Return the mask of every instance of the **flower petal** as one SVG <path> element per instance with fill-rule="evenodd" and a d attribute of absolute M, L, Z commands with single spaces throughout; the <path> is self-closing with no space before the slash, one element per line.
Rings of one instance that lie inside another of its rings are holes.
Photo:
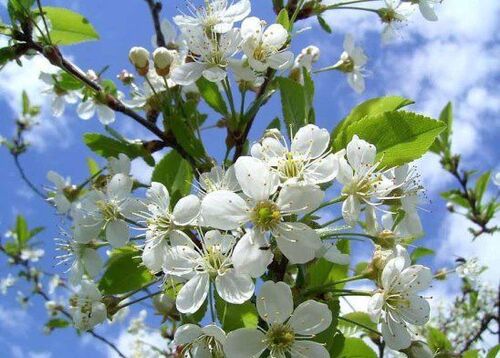
<path fill-rule="evenodd" d="M 84 120 L 88 120 L 94 116 L 96 109 L 95 103 L 91 100 L 86 100 L 88 101 L 82 102 L 77 106 L 77 114 L 80 118 Z"/>
<path fill-rule="evenodd" d="M 285 282 L 279 282 L 265 281 L 262 285 L 256 301 L 257 310 L 261 318 L 269 324 L 279 324 L 285 322 L 291 315 L 293 311 L 293 302 L 291 289 Z"/>
<path fill-rule="evenodd" d="M 198 325 L 192 324 L 185 324 L 176 329 L 174 337 L 174 341 L 176 345 L 184 345 L 192 342 L 204 334 L 202 330 Z"/>
<path fill-rule="evenodd" d="M 260 330 L 249 328 L 242 328 L 233 331 L 228 334 L 224 347 L 224 351 L 228 358 L 258 358 L 267 347 L 265 343 L 265 335 Z"/>
<path fill-rule="evenodd" d="M 99 120 L 102 124 L 107 125 L 112 124 L 115 120 L 115 112 L 110 108 L 105 105 L 97 104 L 96 103 L 96 107 Z"/>
<path fill-rule="evenodd" d="M 329 327 L 332 321 L 332 313 L 326 304 L 317 302 L 313 300 L 307 300 L 299 305 L 294 311 L 289 321 L 290 326 L 292 327 L 295 333 L 306 335 L 314 335 L 323 331 Z"/>
<path fill-rule="evenodd" d="M 177 276 L 184 276 L 193 274 L 194 270 L 197 265 L 200 258 L 200 254 L 192 248 L 188 246 L 179 246 L 170 247 L 166 252 L 164 267 L 164 271 L 169 274 Z"/>
<path fill-rule="evenodd" d="M 315 160 L 308 165 L 305 169 L 303 174 L 303 178 L 305 182 L 313 184 L 320 184 L 328 182 L 333 180 L 337 175 L 339 171 L 339 163 L 333 154 L 329 154 L 329 155 L 323 158 Z"/>
<path fill-rule="evenodd" d="M 253 230 L 249 230 L 237 243 L 234 248 L 232 256 L 233 267 L 239 272 L 246 273 L 255 278 L 262 276 L 266 271 L 268 265 L 272 262 L 273 256 L 272 250 L 261 247 L 258 240 L 254 237 L 255 234 Z"/>
<path fill-rule="evenodd" d="M 235 304 L 241 304 L 250 299 L 253 295 L 255 287 L 253 281 L 249 275 L 236 272 L 236 270 L 230 270 L 221 275 L 218 275 L 215 280 L 216 289 L 221 298 L 227 302 Z"/>
<path fill-rule="evenodd" d="M 375 146 L 361 139 L 355 134 L 352 139 L 347 146 L 347 159 L 350 165 L 358 175 L 360 173 L 365 173 L 374 163 L 376 155 L 376 150 Z"/>
<path fill-rule="evenodd" d="M 316 158 L 322 155 L 328 148 L 330 141 L 330 137 L 329 133 L 326 129 L 317 127 L 317 125 L 309 124 L 305 126 L 300 128 L 294 136 L 291 147 L 291 151 L 295 153 L 299 153 L 304 155 L 310 158 Z"/>
<path fill-rule="evenodd" d="M 289 51 L 283 51 L 272 55 L 268 57 L 267 62 L 271 68 L 275 69 L 276 70 L 285 70 L 292 66 L 293 64 L 294 55 L 293 52 Z"/>
<path fill-rule="evenodd" d="M 257 201 L 262 200 L 266 200 L 277 190 L 279 183 L 279 178 L 275 173 L 271 171 L 265 163 L 259 159 L 247 156 L 239 157 L 234 166 L 237 179 L 245 195 Z"/>
<path fill-rule="evenodd" d="M 275 236 L 278 247 L 289 260 L 290 262 L 295 264 L 300 263 L 300 264 L 308 262 L 315 258 L 316 251 L 320 249 L 322 245 L 321 240 L 315 230 L 312 229 L 305 224 L 299 223 L 286 222 L 279 225 L 277 229 L 273 230 L 273 235 Z"/>
<path fill-rule="evenodd" d="M 176 301 L 176 306 L 179 312 L 184 313 L 195 313 L 201 307 L 205 300 L 208 294 L 209 288 L 209 276 L 205 273 L 201 273 L 194 276 L 182 287 L 177 296 Z"/>
<path fill-rule="evenodd" d="M 249 210 L 245 201 L 238 195 L 232 192 L 224 190 L 220 190 L 207 194 L 201 204 L 201 214 L 204 224 L 218 229 L 227 230 L 236 229 L 249 220 Z"/>
<path fill-rule="evenodd" d="M 288 31 L 280 24 L 272 24 L 265 30 L 263 34 L 262 39 L 263 44 L 267 47 L 268 46 L 272 48 L 280 50 L 284 46 L 288 39 Z"/>
<path fill-rule="evenodd" d="M 129 238 L 129 228 L 127 223 L 123 220 L 114 220 L 107 223 L 106 228 L 106 238 L 113 248 L 118 248 L 124 246 L 128 242 Z"/>
<path fill-rule="evenodd" d="M 201 204 L 199 198 L 194 195 L 188 195 L 188 196 L 181 198 L 176 204 L 173 210 L 173 220 L 175 224 L 183 226 L 188 225 L 194 221 L 199 214 Z"/>
<path fill-rule="evenodd" d="M 108 198 L 112 198 L 121 199 L 126 198 L 130 194 L 133 184 L 133 183 L 130 177 L 126 175 L 120 173 L 113 176 L 107 186 L 107 194 Z"/>
<path fill-rule="evenodd" d="M 428 301 L 424 298 L 420 296 L 414 295 L 410 295 L 407 299 L 410 304 L 400 305 L 399 308 L 399 312 L 402 318 L 407 322 L 412 324 L 421 326 L 426 324 L 428 322 L 430 315 L 430 306 Z"/>
<path fill-rule="evenodd" d="M 394 350 L 399 350 L 407 348 L 411 345 L 411 337 L 407 329 L 404 325 L 397 322 L 389 318 L 388 323 L 383 322 L 381 328 L 381 332 L 383 336 L 384 340 L 389 347 Z"/>
<path fill-rule="evenodd" d="M 303 213 L 307 213 L 312 211 L 319 207 L 324 197 L 324 192 L 318 187 L 319 186 L 301 183 L 286 183 L 281 190 L 276 203 L 282 211 L 291 212 L 298 214 Z"/>
<path fill-rule="evenodd" d="M 380 292 L 373 294 L 373 295 L 368 302 L 367 309 L 367 313 L 369 314 L 370 318 L 374 323 L 378 323 L 379 321 L 382 310 L 385 301 L 384 299 L 384 295 Z"/>
<path fill-rule="evenodd" d="M 300 341 L 296 341 L 293 345 L 291 349 L 291 358 L 302 358 L 306 357 L 323 358 L 329 358 L 330 355 L 325 347 L 321 344 L 316 342 L 302 340 Z"/>
<path fill-rule="evenodd" d="M 172 72 L 170 77 L 172 81 L 179 85 L 185 86 L 189 85 L 193 83 L 201 77 L 203 72 L 206 66 L 197 62 L 190 62 L 174 68 Z"/>

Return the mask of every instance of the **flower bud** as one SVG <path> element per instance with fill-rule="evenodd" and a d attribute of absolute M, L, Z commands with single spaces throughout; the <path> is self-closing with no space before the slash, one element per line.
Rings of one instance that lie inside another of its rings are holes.
<path fill-rule="evenodd" d="M 156 72 L 160 76 L 167 76 L 170 71 L 171 64 L 174 62 L 176 55 L 176 51 L 167 49 L 162 47 L 156 49 L 153 53 L 153 60 Z"/>
<path fill-rule="evenodd" d="M 148 51 L 141 47 L 132 47 L 129 52 L 129 58 L 130 62 L 134 65 L 137 71 L 141 76 L 145 76 L 147 74 L 149 67 L 149 59 L 150 55 Z"/>
<path fill-rule="evenodd" d="M 427 344 L 421 341 L 412 341 L 411 346 L 403 350 L 400 351 L 404 353 L 409 357 L 407 358 L 431 358 L 435 356 Z"/>
<path fill-rule="evenodd" d="M 174 309 L 175 305 L 175 301 L 166 294 L 159 294 L 153 298 L 152 302 L 155 308 L 161 315 L 166 316 L 172 313 Z"/>
<path fill-rule="evenodd" d="M 117 77 L 123 84 L 127 85 L 131 84 L 134 80 L 134 75 L 126 70 L 124 68 L 117 76 Z"/>

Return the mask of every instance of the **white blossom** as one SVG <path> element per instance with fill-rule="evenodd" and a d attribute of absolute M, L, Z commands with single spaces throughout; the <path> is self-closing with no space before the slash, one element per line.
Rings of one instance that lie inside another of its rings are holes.
<path fill-rule="evenodd" d="M 376 323 L 382 318 L 382 334 L 387 345 L 394 350 L 398 350 L 406 348 L 411 345 L 411 336 L 409 330 L 408 324 L 420 326 L 424 325 L 429 319 L 430 306 L 427 300 L 417 292 L 427 289 L 432 281 L 432 273 L 429 268 L 419 265 L 410 265 L 403 257 L 396 257 L 389 260 L 383 269 L 380 281 L 380 288 L 370 299 L 367 310 L 372 320 Z"/>
<path fill-rule="evenodd" d="M 85 279 L 81 283 L 79 288 L 75 295 L 70 298 L 71 311 L 75 327 L 82 331 L 86 331 L 101 323 L 106 320 L 106 306 L 101 302 L 102 297 L 95 283 Z"/>
<path fill-rule="evenodd" d="M 212 34 L 208 35 L 204 32 L 196 29 L 186 35 L 188 47 L 192 54 L 190 56 L 191 62 L 187 62 L 173 69 L 171 75 L 171 79 L 177 84 L 184 86 L 192 84 L 202 76 L 208 80 L 214 82 L 218 82 L 222 80 L 226 77 L 226 69 L 229 64 L 229 59 L 239 51 L 241 43 L 241 37 L 239 29 L 232 29 L 217 36 Z"/>
<path fill-rule="evenodd" d="M 379 10 L 379 14 L 381 21 L 385 24 L 384 28 L 382 32 L 382 42 L 387 43 L 391 41 L 395 38 L 397 33 L 397 29 L 408 20 L 409 16 L 415 11 L 415 7 L 412 3 L 406 2 L 402 2 L 399 0 L 385 0 L 386 7 Z"/>
<path fill-rule="evenodd" d="M 58 240 L 57 250 L 63 252 L 62 254 L 57 256 L 58 264 L 65 264 L 69 262 L 70 266 L 66 272 L 69 272 L 69 282 L 74 285 L 78 285 L 85 274 L 91 278 L 97 277 L 103 266 L 103 262 L 97 250 L 84 243 L 80 243 L 73 240 Z"/>
<path fill-rule="evenodd" d="M 456 268 L 457 275 L 461 278 L 465 278 L 473 282 L 477 279 L 477 277 L 484 271 L 484 267 L 479 264 L 477 256 L 467 260 L 459 260 L 459 264 Z"/>
<path fill-rule="evenodd" d="M 60 175 L 54 171 L 49 171 L 47 174 L 47 179 L 52 182 L 55 186 L 55 191 L 53 191 L 53 196 L 48 199 L 53 202 L 57 209 L 58 213 L 63 214 L 67 214 L 70 210 L 72 206 L 72 201 L 68 200 L 68 196 L 70 197 L 74 194 L 76 194 L 76 187 L 71 185 L 71 182 L 69 178 L 64 178 Z"/>
<path fill-rule="evenodd" d="M 196 29 L 200 29 L 204 32 L 226 33 L 232 29 L 235 22 L 243 20 L 251 12 L 251 5 L 250 0 L 240 0 L 236 3 L 232 2 L 229 5 L 227 0 L 209 0 L 205 2 L 206 7 L 198 7 L 188 2 L 190 15 L 184 14 L 175 16 L 173 20 L 181 29 L 184 33 L 190 30 Z"/>
<path fill-rule="evenodd" d="M 217 166 L 213 166 L 209 172 L 205 172 L 200 175 L 198 180 L 199 184 L 199 189 L 201 193 L 205 194 L 216 191 L 221 190 L 225 190 L 229 191 L 236 192 L 241 190 L 238 182 L 235 175 L 234 166 L 230 166 L 230 167 L 226 169 Z"/>
<path fill-rule="evenodd" d="M 64 114 L 66 103 L 71 104 L 76 104 L 80 97 L 76 91 L 69 91 L 62 88 L 58 83 L 57 74 L 41 72 L 40 77 L 41 80 L 49 86 L 41 92 L 51 97 L 50 101 L 51 103 L 52 116 L 56 117 L 60 117 Z"/>
<path fill-rule="evenodd" d="M 166 187 L 162 184 L 157 182 L 153 182 L 147 192 L 146 210 L 142 210 L 136 214 L 144 219 L 146 226 L 146 239 L 142 257 L 144 265 L 155 272 L 161 271 L 165 258 L 165 250 L 172 245 L 185 245 L 191 239 L 181 230 L 193 224 L 199 215 L 200 205 L 199 199 L 193 195 L 189 195 L 180 199 L 172 209 L 170 207 L 170 195 Z"/>
<path fill-rule="evenodd" d="M 241 328 L 228 333 L 224 350 L 228 358 L 258 358 L 267 348 L 270 352 L 270 357 L 284 357 L 288 354 L 293 358 L 313 357 L 318 358 L 327 358 L 331 356 L 323 345 L 310 340 L 313 336 L 327 329 L 332 321 L 332 315 L 327 305 L 313 300 L 308 300 L 302 303 L 294 309 L 292 294 L 290 287 L 282 282 L 266 281 L 262 286 L 256 300 L 257 310 L 260 316 L 267 324 L 267 329 Z"/>
<path fill-rule="evenodd" d="M 304 182 L 308 184 L 322 184 L 333 180 L 336 176 L 338 172 L 338 162 L 333 154 L 329 151 L 330 139 L 330 135 L 326 129 L 322 129 L 312 124 L 308 124 L 298 130 L 293 139 L 289 149 L 284 138 L 281 134 L 279 137 L 271 136 L 266 137 L 259 143 L 254 144 L 251 149 L 252 156 L 263 161 L 279 175 L 280 179 L 284 182 Z"/>
<path fill-rule="evenodd" d="M 305 224 L 298 222 L 284 221 L 285 217 L 307 213 L 317 208 L 325 195 L 318 186 L 298 183 L 286 183 L 277 194 L 280 183 L 279 176 L 262 161 L 252 157 L 240 157 L 235 164 L 235 172 L 238 181 L 246 198 L 226 190 L 220 190 L 207 194 L 201 204 L 201 214 L 205 225 L 224 230 L 231 230 L 236 229 L 248 223 L 252 223 L 258 238 L 262 242 L 261 246 L 267 246 L 263 239 L 265 233 L 270 232 L 275 239 L 279 249 L 292 263 L 304 263 L 314 259 L 316 250 L 321 247 L 321 241 L 316 231 Z"/>
<path fill-rule="evenodd" d="M 288 32 L 281 24 L 272 24 L 265 30 L 265 22 L 255 17 L 249 17 L 242 22 L 241 31 L 241 35 L 243 39 L 242 49 L 247 57 L 250 66 L 256 71 L 261 72 L 265 71 L 269 67 L 276 70 L 283 70 L 288 68 L 293 65 L 293 52 L 283 49 L 288 39 Z"/>
<path fill-rule="evenodd" d="M 212 230 L 202 235 L 201 248 L 193 245 L 178 245 L 167 249 L 164 268 L 166 274 L 184 278 L 188 280 L 181 289 L 176 298 L 176 308 L 183 313 L 193 313 L 197 311 L 206 299 L 209 291 L 212 280 L 220 297 L 226 301 L 235 304 L 240 304 L 252 298 L 255 286 L 251 275 L 234 268 L 233 263 L 239 261 L 239 255 L 234 255 L 233 250 L 236 240 L 234 236 L 227 234 L 222 234 L 216 230 Z"/>
<path fill-rule="evenodd" d="M 213 323 L 204 327 L 193 324 L 184 324 L 177 329 L 174 338 L 174 343 L 178 346 L 182 346 L 182 352 L 184 356 L 197 357 L 223 357 L 223 346 L 226 340 L 226 335 L 224 331 Z"/>
<path fill-rule="evenodd" d="M 367 57 L 361 47 L 355 45 L 354 38 L 349 33 L 345 37 L 343 45 L 344 51 L 341 55 L 340 60 L 333 66 L 347 74 L 347 80 L 352 89 L 353 89 L 358 93 L 364 92 L 365 88 L 365 80 L 364 82 L 365 72 L 364 67 L 367 62 Z"/>
<path fill-rule="evenodd" d="M 106 188 L 106 193 L 96 190 L 87 193 L 82 199 L 79 206 L 74 208 L 72 215 L 74 219 L 75 226 L 74 235 L 75 240 L 80 243 L 87 243 L 97 238 L 104 228 L 106 240 L 114 247 L 120 247 L 126 244 L 129 239 L 129 228 L 126 220 L 135 218 L 133 214 L 137 211 L 138 201 L 130 195 L 133 184 L 131 178 L 123 174 L 116 174 L 110 180 Z"/>
<path fill-rule="evenodd" d="M 118 157 L 110 157 L 107 159 L 108 163 L 107 167 L 110 175 L 113 176 L 117 174 L 131 175 L 130 174 L 131 166 L 131 162 L 127 155 L 120 153 L 119 152 Z"/>
<path fill-rule="evenodd" d="M 290 76 L 302 84 L 304 83 L 303 69 L 305 69 L 310 73 L 312 69 L 313 64 L 319 60 L 320 54 L 320 49 L 314 45 L 310 45 L 302 49 L 299 55 L 296 56 L 292 70 Z"/>
<path fill-rule="evenodd" d="M 44 256 L 45 251 L 42 249 L 29 248 L 21 249 L 21 253 L 20 258 L 23 260 L 34 262 L 38 262 L 40 258 Z"/>
<path fill-rule="evenodd" d="M 376 147 L 355 135 L 347 146 L 347 150 L 342 150 L 335 154 L 339 161 L 339 171 L 336 179 L 343 185 L 342 194 L 345 198 L 342 207 L 342 214 L 347 224 L 353 226 L 358 219 L 361 211 L 361 204 L 374 205 L 379 205 L 381 200 L 386 199 L 395 187 L 393 181 L 387 178 L 383 173 L 377 172 L 378 162 L 376 162 Z"/>
<path fill-rule="evenodd" d="M 92 118 L 97 111 L 97 115 L 100 122 L 105 125 L 108 125 L 114 122 L 116 117 L 115 112 L 104 103 L 93 97 L 89 97 L 86 101 L 81 102 L 77 107 L 77 114 L 80 118 L 84 120 L 88 120 Z M 117 97 L 121 98 L 123 96 L 119 91 L 119 95 Z"/>
<path fill-rule="evenodd" d="M 16 282 L 17 280 L 13 275 L 9 273 L 7 276 L 7 277 L 0 279 L 0 292 L 2 295 L 6 295 L 9 288 L 13 286 Z"/>

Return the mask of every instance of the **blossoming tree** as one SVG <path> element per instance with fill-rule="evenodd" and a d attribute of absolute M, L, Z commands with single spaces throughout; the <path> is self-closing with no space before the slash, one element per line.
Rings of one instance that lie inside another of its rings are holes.
<path fill-rule="evenodd" d="M 8 39 L 8 45 L 0 49 L 0 63 L 21 62 L 27 57 L 44 56 L 53 66 L 50 72 L 40 74 L 40 80 L 46 83 L 54 117 L 62 115 L 67 105 L 76 105 L 76 112 L 83 121 L 97 116 L 108 134 L 88 133 L 82 138 L 91 151 L 107 160 L 103 166 L 91 160 L 89 177 L 76 185 L 52 170 L 47 175 L 51 190 L 42 190 L 28 179 L 18 159 L 30 147 L 25 138 L 39 112 L 26 95 L 13 139 L 1 139 L 31 189 L 55 208 L 69 229 L 57 243 L 62 251 L 59 260 L 70 265 L 66 273 L 42 274 L 35 264 L 44 251 L 31 245 L 41 228 L 30 229 L 22 215 L 0 248 L 12 265 L 44 300 L 52 318 L 45 324 L 48 331 L 72 325 L 109 345 L 120 356 L 125 356 L 114 343 L 94 331 L 94 327 L 116 319 L 130 306 L 147 301 L 164 317 L 160 328 L 166 343 L 164 347 L 137 346 L 138 356 L 199 357 L 372 357 L 398 351 L 410 357 L 478 355 L 473 345 L 498 317 L 493 314 L 477 333 L 453 347 L 436 327 L 424 328 L 432 313 L 426 291 L 434 279 L 442 279 L 447 273 L 434 273 L 418 261 L 431 250 L 415 247 L 414 242 L 425 233 L 418 214 L 423 188 L 412 162 L 430 151 L 440 156 L 444 168 L 457 178 L 460 188 L 443 194 L 453 212 L 460 206 L 475 225 L 474 235 L 490 234 L 499 230 L 491 222 L 499 207 L 496 200 L 483 197 L 490 180 L 489 172 L 478 177 L 474 188 L 469 185 L 473 173 L 459 170 L 459 157 L 450 152 L 452 117 L 450 104 L 438 120 L 408 111 L 411 100 L 395 96 L 375 98 L 361 103 L 331 129 L 315 125 L 315 77 L 332 70 L 343 72 L 355 92 L 364 92 L 367 57 L 351 35 L 346 36 L 339 61 L 326 68 L 315 68 L 321 49 L 310 45 L 297 54 L 291 50 L 300 20 L 316 17 L 324 31 L 332 32 L 322 16 L 329 11 L 348 9 L 373 12 L 383 22 L 382 41 L 390 41 L 409 15 L 417 9 L 428 21 L 436 21 L 435 0 L 342 1 L 326 3 L 320 0 L 272 0 L 276 21 L 269 24 L 251 14 L 251 0 L 205 0 L 200 6 L 191 4 L 171 21 L 160 22 L 161 2 L 147 0 L 156 32 L 153 53 L 139 46 L 130 49 L 131 72 L 123 70 L 114 82 L 93 71 L 83 71 L 63 55 L 62 46 L 98 38 L 95 28 L 83 16 L 67 9 L 44 6 L 36 0 L 8 0 L 9 24 L 0 24 L 0 33 Z M 225 132 L 225 155 L 218 163 L 206 149 L 200 127 L 212 117 Z M 152 140 L 128 140 L 111 127 L 118 112 L 148 130 L 156 137 Z M 149 184 L 138 182 L 131 171 L 131 160 L 142 160 L 154 169 Z M 369 298 L 364 312 L 340 313 L 340 301 L 362 296 Z M 351 266 L 356 253 L 349 250 L 352 239 L 363 239 L 371 260 Z M 272 97 L 281 98 L 282 116 L 271 121 L 262 112 Z M 45 288 L 48 274 L 50 280 L 49 291 L 67 290 L 68 302 L 55 302 Z M 270 122 L 261 137 L 249 138 L 255 121 Z M 465 278 L 479 269 L 472 263 L 460 261 L 458 272 Z M 2 292 L 21 278 L 10 275 L 1 281 Z M 130 330 L 144 335 L 140 317 Z M 432 325 L 445 328 L 451 323 L 438 319 Z M 162 152 L 157 161 L 152 157 L 154 152 Z M 358 279 L 364 286 L 352 286 Z"/>

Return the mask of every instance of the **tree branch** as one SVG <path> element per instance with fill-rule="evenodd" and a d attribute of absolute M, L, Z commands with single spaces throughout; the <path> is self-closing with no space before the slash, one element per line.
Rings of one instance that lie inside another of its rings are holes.
<path fill-rule="evenodd" d="M 160 13 L 162 9 L 162 5 L 160 1 L 150 0 L 145 0 L 149 7 L 152 16 L 153 22 L 154 27 L 156 35 L 156 42 L 158 47 L 166 47 L 167 45 L 162 30 L 161 31 Z"/>
<path fill-rule="evenodd" d="M 40 190 L 36 187 L 26 175 L 19 161 L 19 155 L 14 154 L 13 156 L 15 165 L 22 179 L 34 193 L 40 197 L 44 200 L 46 200 L 47 196 Z"/>

